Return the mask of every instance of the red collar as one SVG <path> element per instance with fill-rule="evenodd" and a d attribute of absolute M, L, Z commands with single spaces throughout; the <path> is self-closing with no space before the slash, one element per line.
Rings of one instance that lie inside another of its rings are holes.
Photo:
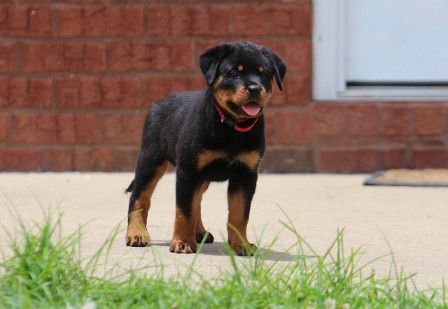
<path fill-rule="evenodd" d="M 215 108 L 217 111 L 219 115 L 221 122 L 221 123 L 225 123 L 231 127 L 232 128 L 239 132 L 247 132 L 251 130 L 255 125 L 257 122 L 259 118 L 259 116 L 256 117 L 250 125 L 246 127 L 242 127 L 237 124 L 240 123 L 247 121 L 247 119 L 242 118 L 235 121 L 225 116 L 224 112 L 223 111 L 218 105 L 219 104 L 214 103 Z"/>

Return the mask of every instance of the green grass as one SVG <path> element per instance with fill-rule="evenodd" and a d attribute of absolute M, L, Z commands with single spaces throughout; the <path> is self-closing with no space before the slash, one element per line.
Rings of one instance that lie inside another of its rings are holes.
<path fill-rule="evenodd" d="M 317 254 L 312 248 L 296 231 L 290 220 L 284 223 L 285 228 L 293 234 L 296 241 L 291 244 L 290 252 L 299 253 L 290 263 L 268 261 L 269 250 L 261 250 L 254 257 L 245 259 L 243 263 L 228 250 L 232 271 L 223 273 L 215 278 L 205 279 L 195 272 L 193 262 L 184 278 L 166 278 L 161 271 L 154 271 L 152 276 L 142 276 L 135 270 L 114 278 L 108 273 L 101 277 L 96 276 L 98 268 L 103 266 L 118 230 L 114 230 L 106 242 L 93 257 L 83 261 L 79 250 L 82 239 L 82 228 L 65 238 L 61 234 L 61 216 L 48 215 L 43 222 L 30 228 L 20 223 L 20 240 L 10 236 L 10 245 L 13 253 L 0 262 L 0 308 L 7 308 L 286 308 L 448 308 L 444 284 L 440 289 L 421 291 L 414 286 L 411 278 L 396 268 L 392 258 L 390 275 L 379 279 L 371 268 L 372 262 L 360 264 L 361 249 L 351 250 L 348 254 L 344 248 L 343 231 L 338 232 L 334 242 L 323 255 Z"/>

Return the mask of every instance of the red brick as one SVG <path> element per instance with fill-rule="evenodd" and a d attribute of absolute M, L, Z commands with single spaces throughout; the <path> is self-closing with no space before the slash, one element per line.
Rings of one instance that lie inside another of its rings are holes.
<path fill-rule="evenodd" d="M 144 79 L 143 83 L 145 91 L 145 97 L 148 103 L 152 103 L 164 97 L 177 92 L 184 91 L 196 90 L 201 89 L 205 89 L 206 83 L 202 76 L 190 76 L 182 77 L 170 76 L 160 77 L 149 77 Z"/>
<path fill-rule="evenodd" d="M 347 109 L 348 118 L 349 126 L 349 131 L 350 135 L 355 137 L 374 136 L 378 136 L 378 130 L 379 112 L 378 108 L 375 104 L 363 103 L 358 103 L 350 104 Z"/>
<path fill-rule="evenodd" d="M 48 169 L 52 171 L 70 171 L 74 169 L 74 151 L 70 149 L 53 149 L 49 151 L 49 164 Z"/>
<path fill-rule="evenodd" d="M 116 78 L 110 77 L 112 78 L 102 78 L 101 83 L 101 90 L 103 95 L 102 100 L 103 104 L 102 105 L 106 107 L 140 107 L 142 104 L 140 93 L 140 79 L 129 77 Z"/>
<path fill-rule="evenodd" d="M 192 68 L 192 43 L 189 41 L 120 41 L 110 43 L 108 47 L 109 68 L 114 71 L 131 71 L 135 70 L 140 71 L 190 71 Z"/>
<path fill-rule="evenodd" d="M 407 151 L 406 147 L 400 147 L 396 148 L 388 148 L 384 149 L 380 148 L 378 151 L 378 165 L 377 169 L 383 170 L 387 169 L 396 168 L 405 168 L 409 166 Z"/>
<path fill-rule="evenodd" d="M 34 113 L 21 113 L 13 116 L 15 125 L 13 135 L 13 142 L 16 144 L 41 144 L 45 145 L 52 144 L 65 144 L 86 143 L 88 144 L 97 142 L 96 123 L 96 117 L 92 114 L 62 114 L 50 113 L 46 114 Z"/>
<path fill-rule="evenodd" d="M 421 146 L 434 146 L 432 147 L 439 146 L 445 146 L 446 144 L 446 139 L 444 135 L 421 135 L 423 136 L 419 136 L 418 141 L 413 142 Z"/>
<path fill-rule="evenodd" d="M 77 143 L 81 143 L 90 144 L 97 143 L 98 140 L 97 135 L 98 135 L 96 127 L 97 120 L 95 114 L 80 114 L 75 116 L 75 127 L 76 139 Z"/>
<path fill-rule="evenodd" d="M 44 158 L 44 150 L 18 149 L 0 149 L 0 170 L 5 171 L 38 171 L 42 170 L 43 166 Z"/>
<path fill-rule="evenodd" d="M 125 114 L 122 113 L 118 114 L 110 114 L 104 115 L 101 122 L 102 138 L 102 142 L 109 144 L 130 144 L 137 145 L 141 142 L 142 131 L 144 119 L 146 115 L 144 113 L 136 114 Z"/>
<path fill-rule="evenodd" d="M 264 113 L 265 125 L 265 135 L 266 143 L 268 146 L 274 144 L 274 134 L 278 116 L 277 113 L 270 113 L 265 111 Z"/>
<path fill-rule="evenodd" d="M 13 117 L 15 124 L 13 134 L 13 142 L 16 144 L 55 144 L 57 141 L 57 124 L 55 115 L 51 114 L 42 114 L 24 113 L 22 114 L 15 114 Z"/>
<path fill-rule="evenodd" d="M 130 149 L 113 148 L 105 147 L 95 147 L 93 148 L 76 148 L 74 152 L 74 169 L 84 171 L 129 171 L 134 169 L 136 160 L 137 150 L 132 148 Z"/>
<path fill-rule="evenodd" d="M 189 3 L 193 4 L 198 2 L 202 2 L 203 3 L 205 1 L 197 0 L 169 0 L 165 1 L 153 0 L 110 0 L 111 2 L 116 4 L 131 3 L 150 3 L 167 2 L 167 3 L 171 2 L 177 4 L 182 4 L 184 3 L 191 4 Z M 209 0 L 211 1 L 207 1 L 207 2 L 218 1 L 216 0 Z"/>
<path fill-rule="evenodd" d="M 62 114 L 57 116 L 57 139 L 59 144 L 92 144 L 97 142 L 96 117 L 94 114 Z"/>
<path fill-rule="evenodd" d="M 52 36 L 52 12 L 51 8 L 47 7 L 30 7 L 28 10 L 28 28 L 26 31 L 25 36 Z"/>
<path fill-rule="evenodd" d="M 131 77 L 65 77 L 56 79 L 56 96 L 59 107 L 71 107 L 94 108 L 98 107 L 121 108 L 130 108 L 140 107 L 142 104 L 140 92 L 140 79 Z"/>
<path fill-rule="evenodd" d="M 230 7 L 203 5 L 190 5 L 186 6 L 152 6 L 148 8 L 148 34 L 159 36 L 202 36 L 206 35 L 217 36 L 229 35 L 230 31 L 230 27 L 232 15 Z"/>
<path fill-rule="evenodd" d="M 104 0 L 64 0 L 63 3 L 66 4 L 100 4 L 104 3 Z M 24 3 L 36 3 L 40 4 L 47 3 L 56 3 L 60 4 L 61 2 L 61 0 L 18 0 L 19 2 Z M 120 2 L 121 4 L 123 0 L 119 0 Z"/>
<path fill-rule="evenodd" d="M 278 2 L 282 3 L 286 3 L 303 4 L 309 4 L 313 1 L 311 0 L 277 0 Z M 257 0 L 252 0 L 255 1 Z"/>
<path fill-rule="evenodd" d="M 287 74 L 283 82 L 283 91 L 279 91 L 275 83 L 274 84 L 273 96 L 271 100 L 273 105 L 298 105 L 303 106 L 307 105 L 310 100 L 311 94 L 311 81 L 310 76 L 306 75 L 289 75 Z"/>
<path fill-rule="evenodd" d="M 60 8 L 58 11 L 58 20 L 59 24 L 58 31 L 58 35 L 64 37 L 72 37 L 81 36 L 85 37 L 108 36 L 133 36 L 142 35 L 144 30 L 143 19 L 143 7 L 85 7 L 83 8 Z"/>
<path fill-rule="evenodd" d="M 37 7 L 15 6 L 13 7 L 4 7 L 0 8 L 0 35 L 5 36 L 24 37 L 22 36 L 31 37 L 36 37 L 51 36 L 52 32 L 52 24 L 51 20 L 52 16 L 51 8 L 47 7 Z"/>
<path fill-rule="evenodd" d="M 104 45 L 100 43 L 93 43 L 73 42 L 69 43 L 61 42 L 27 42 L 21 44 L 22 52 L 20 59 L 22 71 L 27 72 L 99 72 L 105 70 L 104 57 Z"/>
<path fill-rule="evenodd" d="M 112 170 L 115 171 L 134 171 L 135 169 L 136 162 L 138 151 L 137 149 L 113 149 L 112 152 L 113 162 L 113 166 Z"/>
<path fill-rule="evenodd" d="M 304 149 L 297 149 L 293 148 L 289 149 L 276 149 L 268 148 L 265 153 L 260 168 L 264 172 L 287 173 L 298 173 L 309 172 L 313 171 L 312 153 L 311 149 L 306 148 Z"/>
<path fill-rule="evenodd" d="M 56 100 L 59 107 L 71 107 L 84 108 L 88 107 L 92 108 L 101 106 L 102 102 L 101 81 L 100 77 L 64 77 L 56 79 Z"/>
<path fill-rule="evenodd" d="M 305 36 L 311 36 L 311 10 L 310 6 L 295 6 L 269 5 L 247 4 L 236 6 L 233 11 L 233 29 L 232 33 L 240 35 L 243 33 L 246 35 L 260 35 Z"/>
<path fill-rule="evenodd" d="M 58 36 L 65 37 L 71 37 L 80 36 L 85 31 L 85 27 L 82 23 L 83 19 L 82 10 L 78 8 L 72 8 L 64 7 L 66 8 L 61 8 L 57 10 L 58 24 L 57 32 Z"/>
<path fill-rule="evenodd" d="M 447 116 L 444 112 L 445 108 L 442 104 L 421 103 L 415 107 L 416 134 L 421 135 L 441 135 L 445 132 L 445 128 L 447 120 Z"/>
<path fill-rule="evenodd" d="M 278 115 L 279 120 L 277 124 L 277 143 L 285 145 L 308 145 L 310 142 L 310 126 L 309 115 L 305 113 L 301 112 L 280 112 Z"/>
<path fill-rule="evenodd" d="M 337 102 L 333 103 L 315 103 L 314 108 L 314 131 L 319 135 L 334 136 L 344 134 L 346 134 L 347 128 L 347 114 L 345 104 Z"/>
<path fill-rule="evenodd" d="M 412 152 L 413 163 L 413 167 L 418 169 L 427 168 L 448 168 L 448 149 L 445 147 L 423 148 L 416 147 Z"/>
<path fill-rule="evenodd" d="M 0 143 L 4 143 L 7 142 L 9 136 L 10 128 L 10 116 L 6 114 L 0 114 Z"/>
<path fill-rule="evenodd" d="M 0 42 L 0 72 L 11 72 L 15 70 L 15 60 L 16 44 L 13 42 Z"/>
<path fill-rule="evenodd" d="M 149 35 L 160 36 L 168 36 L 174 34 L 171 26 L 172 10 L 176 9 L 169 6 L 159 6 L 153 5 L 155 6 L 150 6 L 147 10 L 147 32 Z"/>
<path fill-rule="evenodd" d="M 371 172 L 377 169 L 377 151 L 370 149 L 323 149 L 319 150 L 317 164 L 317 172 L 346 172 L 350 173 L 361 172 Z"/>
<path fill-rule="evenodd" d="M 0 77 L 0 107 L 28 107 L 39 108 L 51 106 L 52 92 L 52 80 L 43 78 L 6 78 Z"/>
<path fill-rule="evenodd" d="M 111 171 L 113 159 L 112 158 L 112 152 L 110 148 L 83 148 L 77 147 L 74 152 L 74 169 L 80 171 Z"/>
<path fill-rule="evenodd" d="M 362 147 L 328 148 L 319 149 L 316 158 L 317 165 L 316 168 L 316 172 L 347 173 L 361 173 L 372 172 L 379 169 L 400 168 L 409 166 L 407 151 L 405 147 L 379 148 L 376 146 L 366 148 Z"/>
<path fill-rule="evenodd" d="M 354 154 L 355 160 L 357 164 L 355 172 L 371 172 L 376 170 L 377 168 L 377 150 L 369 149 L 359 149 L 354 152 Z"/>
<path fill-rule="evenodd" d="M 1 30 L 3 34 L 7 34 L 8 31 L 11 31 L 14 36 L 14 34 L 23 33 L 27 29 L 29 12 L 27 7 L 19 7 L 7 7 L 3 8 L 4 12 L 2 15 L 5 16 L 6 14 L 5 24 L 4 22 L 5 28 Z"/>
<path fill-rule="evenodd" d="M 318 172 L 353 172 L 355 168 L 355 164 L 352 153 L 347 151 L 339 150 L 331 150 L 325 149 L 323 150 L 319 150 L 317 156 L 317 164 L 316 168 Z"/>
<path fill-rule="evenodd" d="M 412 128 L 413 116 L 412 109 L 410 104 L 401 104 L 387 103 L 382 105 L 381 110 L 381 132 L 385 137 L 397 136 L 412 135 Z"/>

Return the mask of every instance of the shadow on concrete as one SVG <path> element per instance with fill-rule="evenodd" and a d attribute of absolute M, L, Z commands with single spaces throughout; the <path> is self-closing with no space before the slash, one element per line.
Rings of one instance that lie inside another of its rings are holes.
<path fill-rule="evenodd" d="M 309 255 L 299 255 L 293 254 L 286 252 L 282 252 L 269 249 L 259 248 L 258 252 L 262 259 L 270 261 L 296 261 L 302 259 L 306 259 L 315 258 L 315 256 Z M 199 253 L 200 255 L 217 256 L 228 256 L 229 254 L 226 248 L 226 244 L 223 242 L 216 242 L 204 245 Z M 167 241 L 163 241 L 153 240 L 151 244 L 152 246 L 161 247 L 169 247 L 171 242 Z M 251 257 L 239 257 L 242 258 L 253 258 Z"/>

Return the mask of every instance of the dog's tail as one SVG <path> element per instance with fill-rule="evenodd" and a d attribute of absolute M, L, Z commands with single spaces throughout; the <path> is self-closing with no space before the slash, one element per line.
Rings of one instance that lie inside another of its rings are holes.
<path fill-rule="evenodd" d="M 125 193 L 129 193 L 133 191 L 134 183 L 135 180 L 132 180 L 132 181 L 128 187 L 125 191 Z"/>

